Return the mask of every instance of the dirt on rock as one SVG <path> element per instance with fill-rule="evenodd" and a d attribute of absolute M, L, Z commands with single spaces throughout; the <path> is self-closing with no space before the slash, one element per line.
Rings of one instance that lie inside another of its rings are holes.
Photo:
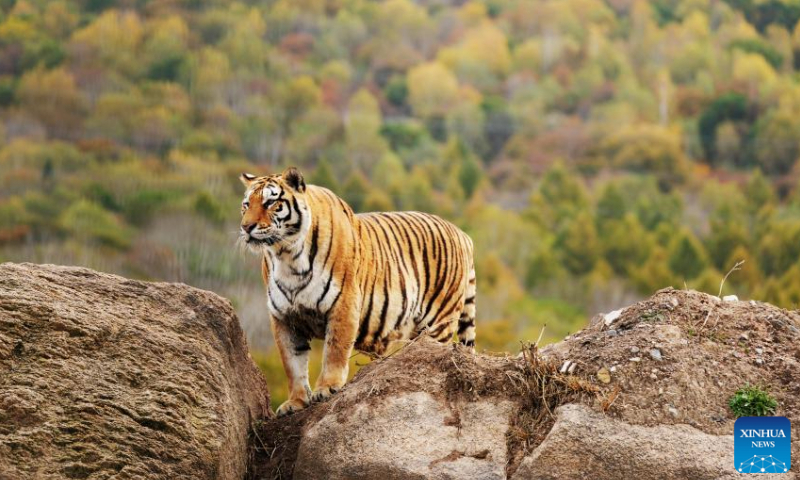
<path fill-rule="evenodd" d="M 736 390 L 748 384 L 763 387 L 778 400 L 777 414 L 800 420 L 800 313 L 753 301 L 721 301 L 718 297 L 698 292 L 668 288 L 660 291 L 648 299 L 618 311 L 620 316 L 612 321 L 613 315 L 597 315 L 587 328 L 564 340 L 543 349 L 543 357 L 560 365 L 567 361 L 576 363 L 574 373 L 597 379 L 597 372 L 605 368 L 610 374 L 610 384 L 598 383 L 602 392 L 597 401 L 609 401 L 606 414 L 637 425 L 688 424 L 710 434 L 732 434 L 734 419 L 727 402 Z"/>
<path fill-rule="evenodd" d="M 688 471 L 703 478 L 733 477 L 733 425 L 735 418 L 727 403 L 736 390 L 746 385 L 758 385 L 769 391 L 778 402 L 776 414 L 800 421 L 800 313 L 757 302 L 727 301 L 695 291 L 664 289 L 649 299 L 610 314 L 596 316 L 587 328 L 539 351 L 529 346 L 517 355 L 474 354 L 458 346 L 441 345 L 426 340 L 413 342 L 390 357 L 368 364 L 335 398 L 289 417 L 269 421 L 257 432 L 259 437 L 250 478 L 321 478 L 322 472 L 336 472 L 352 478 L 456 478 L 469 469 L 482 472 L 483 478 L 550 478 L 538 467 L 547 467 L 547 459 L 563 462 L 549 453 L 564 448 L 565 432 L 580 432 L 586 439 L 576 439 L 570 463 L 580 478 L 610 479 L 623 470 L 642 478 L 683 478 Z M 668 450 L 680 448 L 680 440 L 650 446 L 652 452 L 614 451 L 615 447 L 631 450 L 651 430 L 675 439 L 702 439 L 715 458 L 707 461 Z M 404 453 L 412 445 L 422 445 L 423 462 Z M 613 463 L 620 458 L 635 459 L 639 463 L 626 471 Z M 793 456 L 800 459 L 800 431 L 793 429 Z M 503 432 L 505 449 L 484 448 L 497 442 L 497 432 Z M 663 465 L 672 453 L 690 464 Z M 415 420 L 416 434 L 403 427 L 410 418 Z M 601 432 L 597 418 L 608 419 L 607 428 Z M 582 445 L 596 433 L 602 441 Z M 431 421 L 419 421 L 407 412 L 415 412 Z M 473 412 L 491 412 L 480 418 Z M 486 405 L 509 406 L 494 410 Z"/>
<path fill-rule="evenodd" d="M 253 423 L 269 417 L 269 394 L 262 376 L 248 356 L 246 341 L 230 303 L 217 295 L 183 285 L 134 281 L 81 268 L 25 264 L 1 264 L 0 269 L 0 479 L 103 479 L 107 478 L 238 479 L 245 477 L 249 459 L 248 436 Z"/>

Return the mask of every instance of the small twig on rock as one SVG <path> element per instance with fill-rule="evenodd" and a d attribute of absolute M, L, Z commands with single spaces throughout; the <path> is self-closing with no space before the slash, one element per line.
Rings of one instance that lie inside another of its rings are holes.
<path fill-rule="evenodd" d="M 724 284 L 727 279 L 729 275 L 736 271 L 741 270 L 741 266 L 745 263 L 745 260 L 740 260 L 729 270 L 722 280 L 720 286 L 718 295 L 721 299 Z"/>
<path fill-rule="evenodd" d="M 710 307 L 705 318 L 701 325 L 700 329 L 703 329 L 705 326 L 711 314 L 711 309 Z"/>
<path fill-rule="evenodd" d="M 535 344 L 536 347 L 538 348 L 539 345 L 546 327 L 546 325 L 545 323 L 542 327 L 542 328 Z"/>
<path fill-rule="evenodd" d="M 254 434 L 257 439 L 265 452 L 267 451 L 267 447 L 266 446 L 261 438 L 258 433 L 258 427 L 254 425 L 251 427 Z M 270 457 L 271 459 L 271 454 Z"/>

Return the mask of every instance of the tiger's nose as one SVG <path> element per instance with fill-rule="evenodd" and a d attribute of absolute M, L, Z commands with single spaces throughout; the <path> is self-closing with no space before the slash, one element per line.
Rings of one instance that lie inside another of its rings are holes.
<path fill-rule="evenodd" d="M 249 224 L 243 224 L 242 227 L 241 227 L 244 233 L 249 234 L 254 230 L 257 224 L 258 223 L 251 223 Z"/>

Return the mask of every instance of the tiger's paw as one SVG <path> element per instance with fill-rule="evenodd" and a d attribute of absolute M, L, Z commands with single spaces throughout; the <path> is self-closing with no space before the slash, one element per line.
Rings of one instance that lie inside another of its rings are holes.
<path fill-rule="evenodd" d="M 290 399 L 281 404 L 276 411 L 276 416 L 280 418 L 281 417 L 291 414 L 306 408 L 309 403 L 301 399 Z"/>
<path fill-rule="evenodd" d="M 339 388 L 330 386 L 326 387 L 321 387 L 317 389 L 312 393 L 311 398 L 312 403 L 322 402 L 326 400 L 332 396 L 339 391 Z"/>

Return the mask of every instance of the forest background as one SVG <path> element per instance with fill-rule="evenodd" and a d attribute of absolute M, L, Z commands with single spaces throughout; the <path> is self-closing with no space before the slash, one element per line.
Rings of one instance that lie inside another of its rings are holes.
<path fill-rule="evenodd" d="M 519 340 L 537 339 L 544 325 L 545 343 L 581 328 L 594 313 L 612 310 L 669 285 L 718 293 L 723 275 L 740 260 L 745 264 L 726 281 L 724 292 L 796 309 L 800 299 L 800 0 L 488 0 L 460 1 L 272 0 L 231 2 L 219 0 L 0 0 L 0 260 L 83 265 L 140 279 L 179 281 L 218 292 L 233 301 L 257 361 L 268 375 L 276 403 L 282 399 L 283 376 L 269 336 L 258 259 L 235 249 L 242 189 L 238 174 L 277 172 L 289 164 L 301 168 L 309 182 L 331 188 L 358 210 L 423 210 L 453 220 L 473 237 L 478 254 L 478 349 L 517 350 Z"/>

